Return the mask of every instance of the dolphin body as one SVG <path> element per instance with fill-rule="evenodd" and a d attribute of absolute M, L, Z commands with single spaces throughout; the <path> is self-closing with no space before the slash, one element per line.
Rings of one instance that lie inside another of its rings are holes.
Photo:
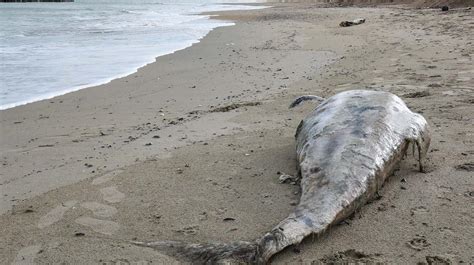
<path fill-rule="evenodd" d="M 193 264 L 266 264 L 272 256 L 287 247 L 299 243 L 306 237 L 312 234 L 320 234 L 333 225 L 345 219 L 374 197 L 385 181 L 406 154 L 410 144 L 418 150 L 419 169 L 423 172 L 423 164 L 430 142 L 430 134 L 427 122 L 421 115 L 412 112 L 399 97 L 387 92 L 359 90 L 352 90 L 337 94 L 325 100 L 300 123 L 296 132 L 296 150 L 301 180 L 301 199 L 294 211 L 269 232 L 254 242 L 192 244 L 174 241 L 144 242 L 132 242 L 137 245 L 149 247 Z M 304 96 L 295 100 L 291 106 L 295 106 L 306 100 L 319 99 L 315 96 Z"/>

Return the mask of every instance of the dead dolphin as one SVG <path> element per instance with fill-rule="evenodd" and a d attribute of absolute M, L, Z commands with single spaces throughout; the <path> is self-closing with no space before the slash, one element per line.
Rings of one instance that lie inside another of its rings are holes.
<path fill-rule="evenodd" d="M 382 186 L 384 182 L 407 152 L 410 143 L 417 147 L 420 170 L 423 170 L 423 163 L 430 141 L 429 126 L 421 115 L 411 112 L 399 97 L 387 92 L 355 90 L 340 93 L 325 100 L 300 123 L 296 132 L 297 156 L 301 178 L 301 196 L 299 204 L 293 212 L 273 229 L 255 242 L 237 242 L 229 244 L 212 243 L 208 244 L 193 244 L 173 241 L 147 242 L 133 242 L 137 245 L 150 247 L 184 260 L 190 261 L 194 264 L 266 264 L 272 256 L 290 245 L 298 244 L 309 235 L 322 233 L 332 225 L 342 221 L 372 198 Z M 306 96 L 296 99 L 292 105 L 298 105 L 303 100 L 317 99 L 317 97 Z"/>

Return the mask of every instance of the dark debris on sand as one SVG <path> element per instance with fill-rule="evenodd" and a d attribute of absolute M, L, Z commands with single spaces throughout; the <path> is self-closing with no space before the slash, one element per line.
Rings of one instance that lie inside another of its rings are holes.
<path fill-rule="evenodd" d="M 244 103 L 233 103 L 229 105 L 221 107 L 217 107 L 209 111 L 212 112 L 226 112 L 243 107 L 250 106 L 256 106 L 261 105 L 261 102 L 248 102 Z"/>
<path fill-rule="evenodd" d="M 420 92 L 415 92 L 409 93 L 402 95 L 403 97 L 408 98 L 419 98 L 429 96 L 432 94 L 428 91 L 422 91 Z"/>
<path fill-rule="evenodd" d="M 458 170 L 471 172 L 474 171 L 474 162 L 470 162 L 462 164 L 456 166 L 455 168 Z"/>

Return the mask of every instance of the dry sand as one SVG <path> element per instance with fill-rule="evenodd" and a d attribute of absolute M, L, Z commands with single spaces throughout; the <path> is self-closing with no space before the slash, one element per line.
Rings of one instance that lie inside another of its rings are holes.
<path fill-rule="evenodd" d="M 277 4 L 271 9 L 223 13 L 221 17 L 238 21 L 236 26 L 216 29 L 193 47 L 163 57 L 127 77 L 115 80 L 108 84 L 0 112 L 0 143 L 2 164 L 0 190 L 0 260 L 2 264 L 96 264 L 137 264 L 158 263 L 169 264 L 172 260 L 152 250 L 129 245 L 126 240 L 157 240 L 172 239 L 193 242 L 253 240 L 262 235 L 290 213 L 299 197 L 297 186 L 278 183 L 278 172 L 296 174 L 296 166 L 293 134 L 300 119 L 315 106 L 311 103 L 291 111 L 286 106 L 296 96 L 308 93 L 328 97 L 340 91 L 357 88 L 389 91 L 402 97 L 413 110 L 423 114 L 432 127 L 433 135 L 427 173 L 417 173 L 414 159 L 409 155 L 381 191 L 379 199 L 365 206 L 351 218 L 319 237 L 306 240 L 299 246 L 289 248 L 271 261 L 275 264 L 309 264 L 334 261 L 404 263 L 443 261 L 473 263 L 474 137 L 474 65 L 474 12 L 462 9 L 442 13 L 437 10 L 417 10 L 398 7 L 382 8 L 322 8 L 309 4 Z M 366 24 L 340 29 L 339 21 L 365 17 Z"/>

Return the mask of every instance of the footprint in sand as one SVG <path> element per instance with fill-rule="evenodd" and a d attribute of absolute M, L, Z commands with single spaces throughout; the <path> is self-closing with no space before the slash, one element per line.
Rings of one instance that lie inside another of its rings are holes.
<path fill-rule="evenodd" d="M 52 210 L 44 216 L 40 218 L 38 225 L 39 228 L 42 229 L 51 225 L 61 220 L 66 212 L 68 210 L 74 206 L 77 202 L 78 201 L 68 201 L 58 206 Z"/>
<path fill-rule="evenodd" d="M 99 191 L 102 193 L 103 197 L 104 200 L 110 203 L 117 203 L 121 201 L 125 198 L 125 195 L 119 191 L 118 191 L 116 187 L 105 187 L 107 188 L 103 188 Z"/>
<path fill-rule="evenodd" d="M 120 229 L 120 225 L 118 223 L 111 221 L 102 220 L 89 217 L 81 217 L 75 220 L 75 222 L 79 224 L 90 228 L 94 231 L 98 233 L 109 235 L 111 235 L 118 231 Z"/>
<path fill-rule="evenodd" d="M 110 181 L 119 174 L 123 172 L 123 170 L 117 170 L 110 172 L 103 175 L 97 178 L 96 178 L 92 181 L 92 185 L 99 185 Z"/>
<path fill-rule="evenodd" d="M 117 213 L 117 209 L 115 207 L 103 204 L 96 202 L 85 202 L 80 204 L 82 207 L 92 211 L 95 216 L 105 218 L 110 217 L 116 214 Z"/>
<path fill-rule="evenodd" d="M 28 265 L 35 264 L 34 261 L 36 257 L 36 256 L 41 250 L 41 245 L 31 245 L 33 246 L 28 246 L 21 249 L 18 253 L 15 259 L 12 263 L 12 265 Z"/>
<path fill-rule="evenodd" d="M 378 264 L 381 262 L 379 258 L 382 255 L 377 253 L 373 254 L 367 254 L 363 252 L 358 251 L 354 249 L 348 249 L 350 250 L 336 252 L 330 255 L 327 255 L 318 261 L 313 261 L 318 264 L 320 263 L 325 264 Z"/>
<path fill-rule="evenodd" d="M 424 236 L 418 236 L 408 242 L 407 241 L 407 246 L 418 251 L 420 251 L 424 249 L 429 247 L 431 244 L 426 240 Z"/>

